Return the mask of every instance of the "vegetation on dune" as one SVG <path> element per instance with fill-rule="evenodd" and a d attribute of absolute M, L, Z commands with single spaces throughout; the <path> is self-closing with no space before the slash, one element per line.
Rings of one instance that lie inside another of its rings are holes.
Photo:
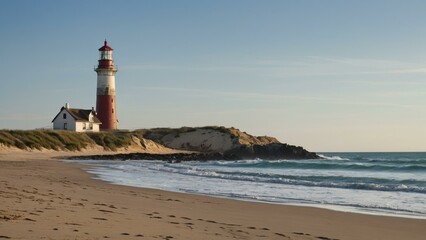
<path fill-rule="evenodd" d="M 257 137 L 253 136 L 234 128 L 228 128 L 215 126 L 199 127 L 200 128 L 184 127 L 175 129 L 168 128 L 143 129 L 132 131 L 114 131 L 90 133 L 81 133 L 68 131 L 40 130 L 0 130 L 0 145 L 11 147 L 16 147 L 24 150 L 35 149 L 42 150 L 40 149 L 79 151 L 92 146 L 100 146 L 107 150 L 116 151 L 120 148 L 125 148 L 135 143 L 134 138 L 141 140 L 148 139 L 171 148 L 186 150 L 199 151 L 198 155 L 186 158 L 189 159 L 196 158 L 207 159 L 213 158 L 234 159 L 253 159 L 257 158 L 268 159 L 305 159 L 320 158 L 315 153 L 311 153 L 300 147 L 290 145 L 281 143 L 275 138 L 265 136 L 261 137 Z M 172 144 L 166 144 L 174 140 L 179 139 L 184 134 L 197 131 L 204 130 L 199 132 L 201 135 L 194 134 L 194 141 L 186 139 L 185 142 L 179 142 L 182 146 L 181 148 L 177 147 Z M 212 148 L 212 143 L 207 145 L 206 141 L 213 138 L 221 142 L 217 148 Z M 224 148 L 220 144 L 228 139 L 228 145 Z M 229 144 L 229 138 L 232 140 Z M 171 155 L 171 158 L 176 157 Z"/>
<path fill-rule="evenodd" d="M 117 150 L 117 148 L 130 146 L 132 142 L 132 136 L 133 136 L 131 132 L 98 132 L 96 133 L 88 133 L 87 135 L 98 145 L 110 150 L 115 151 Z"/>
<path fill-rule="evenodd" d="M 42 131 L 44 132 L 51 138 L 49 138 L 44 139 L 47 141 L 58 143 L 52 148 L 48 148 L 46 147 L 44 148 L 57 150 L 58 149 L 66 149 L 71 151 L 75 151 L 77 150 L 79 151 L 87 147 L 91 144 L 93 144 L 93 140 L 83 133 L 79 133 L 66 131 Z"/>
<path fill-rule="evenodd" d="M 233 137 L 231 133 L 230 129 L 222 126 L 207 126 L 203 127 L 192 127 L 170 128 L 162 128 L 142 129 L 134 131 L 140 133 L 142 137 L 156 141 L 161 143 L 164 136 L 171 134 L 175 134 L 175 137 L 179 137 L 181 134 L 185 133 L 194 132 L 201 129 L 206 130 L 218 131 L 218 132 L 231 134 L 231 137 Z"/>
<path fill-rule="evenodd" d="M 115 131 L 107 132 L 85 133 L 80 133 L 68 131 L 48 130 L 0 130 L 0 144 L 11 147 L 16 147 L 20 149 L 40 149 L 62 150 L 79 151 L 87 147 L 95 145 L 101 146 L 106 150 L 116 151 L 118 148 L 129 147 L 132 143 L 132 138 L 136 137 L 140 139 L 147 138 L 161 143 L 161 138 L 169 134 L 174 134 L 178 138 L 180 134 L 197 131 L 199 129 L 210 130 L 230 134 L 230 136 L 235 138 L 230 129 L 220 126 L 208 126 L 196 128 L 192 127 L 172 128 L 141 129 L 133 131 Z"/>
<path fill-rule="evenodd" d="M 160 128 L 144 129 L 135 130 L 138 131 L 144 136 L 162 136 L 167 135 L 172 133 L 175 134 L 179 134 L 183 133 L 196 131 L 197 128 L 187 127 L 183 127 L 179 128 Z"/>
<path fill-rule="evenodd" d="M 202 131 L 201 134 L 206 136 L 205 140 L 220 136 L 226 138 L 230 138 L 233 144 L 232 148 L 238 147 L 240 145 L 248 145 L 259 144 L 261 145 L 275 143 L 279 143 L 279 141 L 275 138 L 267 136 L 253 136 L 245 132 L 240 130 L 233 127 L 228 128 L 221 126 L 206 126 L 204 127 L 189 127 L 175 128 L 158 128 L 142 130 L 142 135 L 143 137 L 157 142 L 169 147 L 181 149 L 185 150 L 198 151 L 202 152 L 206 151 L 205 146 L 197 146 L 191 145 L 191 147 L 187 144 L 183 144 L 182 147 L 171 146 L 170 143 L 171 136 L 175 138 L 181 137 L 185 134 L 197 131 Z"/>
<path fill-rule="evenodd" d="M 0 130 L 0 144 L 11 147 L 16 147 L 20 149 L 36 149 L 40 150 L 43 149 L 62 150 L 79 151 L 91 145 L 97 144 L 107 150 L 115 151 L 119 148 L 129 146 L 132 142 L 132 136 L 140 136 L 139 132 L 134 133 L 132 132 L 110 132 L 88 133 L 81 133 L 66 131 L 40 130 Z"/>

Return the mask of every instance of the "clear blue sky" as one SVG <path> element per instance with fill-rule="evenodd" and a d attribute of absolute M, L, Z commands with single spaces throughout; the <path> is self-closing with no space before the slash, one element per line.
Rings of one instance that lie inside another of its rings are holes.
<path fill-rule="evenodd" d="M 0 128 L 17 129 L 31 129 L 47 126 L 66 101 L 73 107 L 89 108 L 95 105 L 96 93 L 96 73 L 92 70 L 98 59 L 98 49 L 106 37 L 114 50 L 114 58 L 119 70 L 116 76 L 117 96 L 117 109 L 120 128 L 132 129 L 141 128 L 217 125 L 232 126 L 256 135 L 273 135 L 283 142 L 303 146 L 312 151 L 426 151 L 426 1 L 347 1 L 337 0 L 259 1 L 239 0 L 205 1 L 201 0 L 185 1 L 9 1 L 0 1 Z"/>

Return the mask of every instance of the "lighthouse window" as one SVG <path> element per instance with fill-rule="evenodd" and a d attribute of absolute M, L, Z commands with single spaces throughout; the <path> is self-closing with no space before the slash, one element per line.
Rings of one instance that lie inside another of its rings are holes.
<path fill-rule="evenodd" d="M 66 113 L 63 114 L 63 119 L 66 119 L 67 117 Z"/>
<path fill-rule="evenodd" d="M 114 113 L 114 109 L 112 109 L 112 113 Z"/>
<path fill-rule="evenodd" d="M 112 52 L 110 51 L 101 51 L 100 54 L 100 58 L 101 60 L 104 59 L 112 60 Z"/>

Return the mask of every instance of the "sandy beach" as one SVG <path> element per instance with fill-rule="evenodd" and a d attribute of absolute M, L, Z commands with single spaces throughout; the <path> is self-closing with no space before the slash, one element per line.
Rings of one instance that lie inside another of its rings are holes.
<path fill-rule="evenodd" d="M 170 192 L 113 185 L 95 179 L 83 170 L 85 166 L 67 163 L 53 159 L 60 154 L 35 152 L 33 153 L 6 153 L 0 155 L 0 239 L 217 239 L 355 239 L 412 239 L 423 239 L 426 234 L 426 220 L 377 216 L 330 211 L 324 209 L 257 203 Z"/>

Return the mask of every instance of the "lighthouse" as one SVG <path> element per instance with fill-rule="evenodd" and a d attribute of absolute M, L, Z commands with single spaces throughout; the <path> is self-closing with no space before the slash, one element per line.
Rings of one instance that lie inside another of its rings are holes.
<path fill-rule="evenodd" d="M 96 106 L 97 116 L 101 122 L 100 130 L 113 130 L 117 129 L 118 122 L 117 118 L 116 105 L 115 76 L 117 69 L 114 65 L 112 54 L 113 50 L 110 46 L 108 46 L 106 39 L 103 46 L 99 50 L 99 55 L 98 66 L 94 68 L 97 73 L 97 91 Z"/>

